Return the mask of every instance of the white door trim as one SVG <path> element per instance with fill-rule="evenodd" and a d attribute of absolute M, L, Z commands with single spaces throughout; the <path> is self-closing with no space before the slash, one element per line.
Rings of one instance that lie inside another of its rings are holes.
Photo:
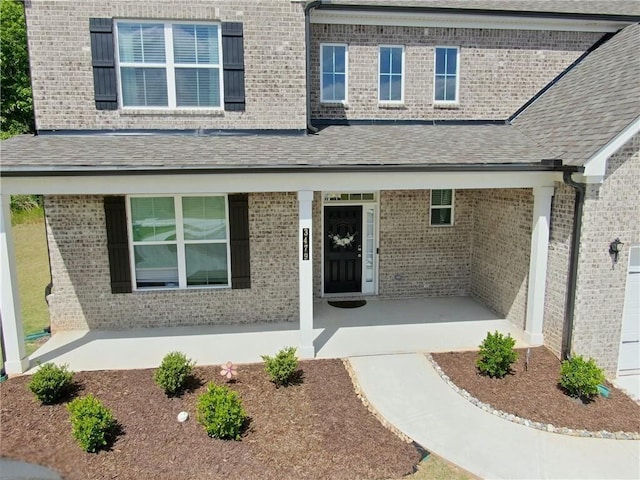
<path fill-rule="evenodd" d="M 322 198 L 321 205 L 321 259 L 320 266 L 321 298 L 327 298 L 344 296 L 350 294 L 336 293 L 324 293 L 325 254 L 325 207 L 330 206 L 362 206 L 362 242 L 363 252 L 361 288 L 361 292 L 352 294 L 354 295 L 373 296 L 378 295 L 379 281 L 379 254 L 380 214 L 380 191 L 341 191 L 337 193 L 372 193 L 375 195 L 375 200 L 355 200 L 325 201 L 325 194 L 330 193 L 336 193 L 333 189 L 331 192 L 323 191 L 321 193 Z M 366 274 L 366 259 L 365 255 L 366 243 L 366 208 L 373 206 L 375 210 L 374 217 L 374 229 L 375 231 L 373 241 L 374 264 L 373 289 L 365 289 Z"/>

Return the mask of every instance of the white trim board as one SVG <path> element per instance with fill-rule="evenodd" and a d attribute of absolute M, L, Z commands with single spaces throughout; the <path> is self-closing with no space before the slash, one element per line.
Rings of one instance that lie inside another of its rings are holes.
<path fill-rule="evenodd" d="M 628 126 L 612 139 L 590 158 L 586 161 L 583 176 L 587 179 L 587 183 L 600 183 L 604 178 L 606 171 L 607 160 L 636 134 L 640 132 L 640 115 L 634 120 Z"/>
<path fill-rule="evenodd" d="M 383 26 L 441 27 L 452 28 L 463 28 L 525 30 L 601 32 L 615 32 L 632 23 L 623 21 L 545 18 L 525 18 L 514 14 L 514 16 L 437 13 L 373 12 L 342 10 L 320 10 L 311 11 L 310 22 L 316 24 L 374 25 Z"/>
<path fill-rule="evenodd" d="M 111 195 L 134 194 L 188 194 L 193 193 L 202 194 L 238 192 L 291 192 L 303 190 L 316 191 L 356 191 L 448 189 L 527 188 L 550 186 L 562 181 L 562 173 L 554 172 L 386 172 L 270 173 L 252 174 L 248 171 L 242 174 L 227 174 L 139 175 L 56 176 L 26 177 L 0 177 L 0 189 L 5 194 L 104 194 Z"/>

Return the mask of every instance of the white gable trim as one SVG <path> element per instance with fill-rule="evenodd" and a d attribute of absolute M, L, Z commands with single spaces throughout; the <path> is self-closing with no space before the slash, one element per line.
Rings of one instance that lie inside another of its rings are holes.
<path fill-rule="evenodd" d="M 640 116 L 639 116 L 616 136 L 612 139 L 590 158 L 585 164 L 583 175 L 588 183 L 600 183 L 604 178 L 606 171 L 607 160 L 612 155 L 630 140 L 636 134 L 640 131 Z"/>
<path fill-rule="evenodd" d="M 312 10 L 310 18 L 311 23 L 325 24 L 396 26 L 427 27 L 470 28 L 523 30 L 540 30 L 598 32 L 615 32 L 632 23 L 623 21 L 550 18 L 529 18 L 515 15 L 511 16 L 439 13 L 376 12 L 341 10 L 320 10 Z"/>

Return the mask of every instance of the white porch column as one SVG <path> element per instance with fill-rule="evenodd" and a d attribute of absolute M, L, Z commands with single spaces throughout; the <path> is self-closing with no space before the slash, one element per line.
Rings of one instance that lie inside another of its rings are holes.
<path fill-rule="evenodd" d="M 299 301 L 300 323 L 300 346 L 299 350 L 301 358 L 315 358 L 313 326 L 313 268 L 312 245 L 312 213 L 313 191 L 298 191 L 299 213 L 299 230 L 298 234 L 299 254 Z"/>
<path fill-rule="evenodd" d="M 2 194 L 0 198 L 0 317 L 5 350 L 4 354 L 6 359 L 4 367 L 7 374 L 21 373 L 27 370 L 30 361 L 26 357 L 22 322 L 15 260 L 15 255 L 11 228 L 10 195 Z"/>
<path fill-rule="evenodd" d="M 554 187 L 535 187 L 533 191 L 534 197 L 533 220 L 531 243 L 528 289 L 525 335 L 525 339 L 531 346 L 543 345 L 543 322 L 548 252 L 550 227 L 551 202 L 554 192 Z"/>

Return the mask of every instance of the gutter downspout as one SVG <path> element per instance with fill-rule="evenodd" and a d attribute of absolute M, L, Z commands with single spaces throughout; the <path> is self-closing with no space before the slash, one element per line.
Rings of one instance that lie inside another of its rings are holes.
<path fill-rule="evenodd" d="M 586 189 L 586 184 L 577 182 L 572 179 L 573 172 L 569 171 L 563 171 L 563 182 L 575 190 L 574 213 L 569 264 L 569 273 L 567 281 L 567 290 L 565 308 L 565 314 L 562 339 L 561 356 L 562 360 L 570 359 L 571 353 L 574 320 L 576 289 L 578 260 L 581 235 L 581 222 Z"/>
<path fill-rule="evenodd" d="M 310 14 L 311 10 L 323 4 L 321 0 L 316 0 L 306 4 L 304 9 L 305 21 L 305 44 L 306 78 L 306 118 L 307 132 L 313 134 L 318 133 L 318 129 L 311 124 L 311 58 L 310 48 L 311 50 Z"/>

